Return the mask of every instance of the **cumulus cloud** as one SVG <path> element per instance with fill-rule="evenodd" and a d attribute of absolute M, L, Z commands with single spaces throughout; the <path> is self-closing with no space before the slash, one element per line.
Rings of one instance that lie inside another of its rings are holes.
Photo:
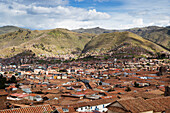
<path fill-rule="evenodd" d="M 120 13 L 112 13 L 111 17 L 112 16 L 117 17 L 116 19 L 114 17 L 114 22 L 115 24 L 117 19 L 118 20 L 122 21 L 117 23 L 119 23 L 119 26 L 116 28 L 122 28 L 120 29 L 127 28 L 138 27 L 142 27 L 152 25 L 162 26 L 166 26 L 170 25 L 170 11 L 169 13 L 170 8 L 168 4 L 170 4 L 170 1 L 168 0 L 160 0 L 162 1 L 156 0 L 118 0 L 120 1 L 124 4 L 120 6 L 112 8 L 113 11 L 120 11 Z"/>
<path fill-rule="evenodd" d="M 143 25 L 143 19 L 141 18 L 137 19 L 135 19 L 133 20 L 133 24 L 141 26 Z"/>
<path fill-rule="evenodd" d="M 95 9 L 91 10 L 87 10 L 82 8 L 78 8 L 69 6 L 61 6 L 51 7 L 47 7 L 32 5 L 26 5 L 17 3 L 13 3 L 11 4 L 0 4 L 1 9 L 0 12 L 3 18 L 0 18 L 0 23 L 3 23 L 9 25 L 13 25 L 22 26 L 35 29 L 47 29 L 51 28 L 62 27 L 69 28 L 69 29 L 81 27 L 88 26 L 93 23 L 92 21 L 98 20 L 102 20 L 109 19 L 110 17 L 110 15 L 106 13 L 101 12 L 97 12 Z"/>
<path fill-rule="evenodd" d="M 15 3 L 23 4 L 27 5 L 32 4 L 42 6 L 49 6 L 64 5 L 68 5 L 69 4 L 69 0 L 0 0 L 0 2 L 8 4 Z"/>
<path fill-rule="evenodd" d="M 169 0 L 160 0 L 162 1 L 154 0 L 116 0 L 123 3 L 123 5 L 112 7 L 106 7 L 102 12 L 102 9 L 98 10 L 97 4 L 91 9 L 86 8 L 74 7 L 69 5 L 70 0 L 0 0 L 0 16 L 1 14 L 0 22 L 0 26 L 8 25 L 12 25 L 34 29 L 41 29 L 62 28 L 75 29 L 83 27 L 84 28 L 97 27 L 101 27 L 111 29 L 125 29 L 135 27 L 142 27 L 150 25 L 154 25 L 165 26 L 170 25 L 170 15 L 169 10 L 170 10 L 168 6 Z M 93 0 L 96 2 L 94 3 L 107 1 L 108 2 L 112 0 Z M 84 0 L 73 0 L 79 2 Z M 105 12 L 106 8 L 108 12 Z"/>

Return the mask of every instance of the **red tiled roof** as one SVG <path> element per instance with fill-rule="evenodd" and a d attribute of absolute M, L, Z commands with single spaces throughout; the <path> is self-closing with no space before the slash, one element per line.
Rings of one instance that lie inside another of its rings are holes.
<path fill-rule="evenodd" d="M 125 110 L 130 112 L 132 113 L 136 113 L 149 111 L 153 111 L 160 112 L 165 111 L 165 110 L 170 108 L 169 106 L 170 102 L 170 97 L 163 97 L 159 98 L 160 97 L 156 98 L 144 100 L 143 98 L 137 98 L 125 99 L 121 99 L 114 102 L 106 108 L 110 108 L 109 107 L 114 105 L 115 102 L 118 102 Z M 116 110 L 114 109 L 109 109 L 112 110 Z"/>
<path fill-rule="evenodd" d="M 15 93 L 10 95 L 13 96 L 21 97 L 21 98 L 29 96 L 28 94 L 21 94 Z"/>
<path fill-rule="evenodd" d="M 125 110 L 131 111 L 133 113 L 137 113 L 147 111 L 151 111 L 155 108 L 154 107 L 147 103 L 146 102 L 144 99 L 140 98 L 135 98 L 137 99 L 132 99 L 118 100 L 119 103 L 125 108 L 127 109 Z"/>
<path fill-rule="evenodd" d="M 7 95 L 9 94 L 4 90 L 0 90 L 0 96 Z"/>
<path fill-rule="evenodd" d="M 170 103 L 170 98 L 168 95 L 167 97 L 157 98 L 148 99 L 146 100 L 147 102 L 148 103 L 153 106 L 154 106 L 154 111 L 159 112 L 161 111 L 165 111 L 166 109 L 170 109 L 170 105 L 169 107 Z M 168 113 L 168 112 L 167 111 L 167 113 Z"/>
<path fill-rule="evenodd" d="M 75 108 L 87 106 L 94 106 L 102 104 L 110 103 L 117 100 L 119 98 L 109 98 L 107 99 L 103 99 L 95 100 L 87 102 L 82 102 L 70 105 L 71 106 L 73 106 Z"/>
<path fill-rule="evenodd" d="M 128 112 L 122 108 L 114 106 L 110 106 L 106 108 L 108 108 L 108 110 L 116 112 L 123 113 Z"/>
<path fill-rule="evenodd" d="M 52 109 L 50 105 L 39 105 L 37 106 L 33 106 L 29 107 L 19 108 L 10 109 L 0 110 L 0 113 L 49 113 L 53 110 Z"/>

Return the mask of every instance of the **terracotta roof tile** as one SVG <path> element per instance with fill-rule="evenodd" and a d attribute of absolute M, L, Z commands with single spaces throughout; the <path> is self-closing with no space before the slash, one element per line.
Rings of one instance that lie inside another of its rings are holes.
<path fill-rule="evenodd" d="M 137 113 L 146 111 L 150 111 L 154 109 L 154 107 L 148 103 L 146 103 L 144 99 L 140 98 L 135 98 L 137 99 L 132 99 L 118 100 L 119 103 L 129 111 L 131 111 L 133 113 Z"/>
<path fill-rule="evenodd" d="M 160 112 L 170 109 L 170 97 L 159 97 L 157 98 L 150 99 L 144 100 L 143 98 L 139 98 L 125 99 L 121 99 L 114 102 L 106 108 L 110 108 L 110 110 L 117 109 L 117 110 L 121 110 L 123 109 L 119 109 L 115 108 L 114 103 L 118 102 L 122 107 L 120 107 L 120 108 L 124 107 L 122 108 L 129 112 L 134 113 L 145 112 L 149 111 Z M 113 106 L 114 106 L 114 108 L 110 107 Z"/>
<path fill-rule="evenodd" d="M 122 108 L 114 106 L 110 106 L 106 108 L 108 108 L 108 110 L 120 113 L 125 113 L 126 112 L 127 113 L 126 110 L 125 110 Z"/>
<path fill-rule="evenodd" d="M 53 110 L 52 109 L 50 105 L 37 105 L 39 106 L 34 106 L 28 107 L 18 108 L 10 109 L 0 110 L 0 113 L 44 113 L 44 112 L 48 113 L 49 111 L 49 113 Z"/>
<path fill-rule="evenodd" d="M 170 97 L 161 97 L 163 98 L 158 98 L 148 99 L 146 100 L 147 102 L 148 103 L 153 106 L 154 106 L 154 109 L 153 110 L 158 112 L 163 111 L 167 110 L 165 109 L 170 109 Z"/>

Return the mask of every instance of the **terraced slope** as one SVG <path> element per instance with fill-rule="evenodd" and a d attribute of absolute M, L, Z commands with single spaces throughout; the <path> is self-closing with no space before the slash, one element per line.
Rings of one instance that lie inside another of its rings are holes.
<path fill-rule="evenodd" d="M 169 49 L 170 51 L 170 28 L 168 27 L 164 27 L 150 26 L 151 27 L 137 28 L 126 30 L 132 32 L 140 36 L 153 42 L 160 45 L 161 46 L 168 50 Z"/>
<path fill-rule="evenodd" d="M 64 29 L 52 29 L 54 30 L 50 30 L 36 31 L 38 30 L 32 31 L 27 31 L 19 30 L 14 32 L 1 35 L 0 36 L 0 42 L 1 44 L 0 49 L 0 53 L 1 51 L 0 57 L 10 57 L 17 54 L 22 52 L 26 50 L 32 50 L 36 55 L 55 56 L 53 55 L 64 54 L 70 54 L 73 52 L 77 53 L 81 52 L 84 47 L 85 44 L 91 40 L 92 35 L 88 34 L 83 34 L 72 32 L 68 30 Z"/>
<path fill-rule="evenodd" d="M 86 45 L 83 51 L 83 53 L 95 53 L 93 52 L 105 53 L 111 51 L 117 51 L 121 48 L 128 48 L 130 49 L 125 51 L 128 52 L 132 51 L 133 48 L 135 52 L 135 48 L 139 48 L 142 50 L 137 52 L 139 52 L 146 51 L 150 53 L 155 53 L 163 51 L 168 51 L 166 50 L 160 46 L 139 36 L 133 33 L 129 32 L 116 32 L 112 33 L 109 33 L 101 34 L 95 37 L 88 43 Z"/>

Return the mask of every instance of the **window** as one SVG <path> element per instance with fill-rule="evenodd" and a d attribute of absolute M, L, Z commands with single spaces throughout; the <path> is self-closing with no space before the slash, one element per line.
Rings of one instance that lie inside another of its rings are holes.
<path fill-rule="evenodd" d="M 62 108 L 63 112 L 68 112 L 70 111 L 66 108 Z"/>
<path fill-rule="evenodd" d="M 97 111 L 100 109 L 96 106 L 95 109 Z"/>

